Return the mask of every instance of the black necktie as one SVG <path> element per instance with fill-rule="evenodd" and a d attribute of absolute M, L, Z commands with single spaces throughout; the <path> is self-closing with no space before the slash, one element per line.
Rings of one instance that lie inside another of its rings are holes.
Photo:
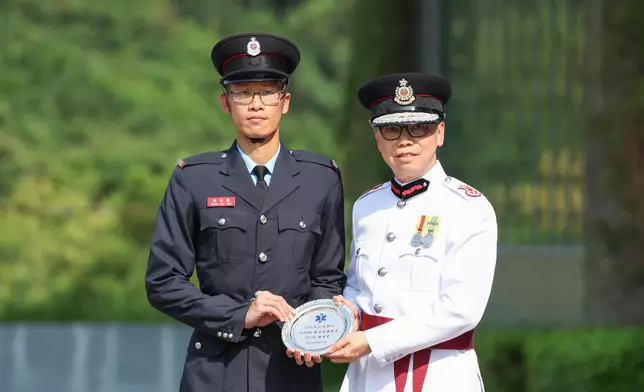
<path fill-rule="evenodd" d="M 263 203 L 266 193 L 268 187 L 266 182 L 264 178 L 269 171 L 265 166 L 258 166 L 260 165 L 254 167 L 253 172 L 257 177 L 257 182 L 256 186 L 260 200 Z"/>

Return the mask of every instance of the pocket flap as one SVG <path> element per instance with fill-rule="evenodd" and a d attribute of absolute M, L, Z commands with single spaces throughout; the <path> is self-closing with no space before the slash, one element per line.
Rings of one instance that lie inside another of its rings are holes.
<path fill-rule="evenodd" d="M 354 251 L 353 255 L 351 255 L 352 258 L 363 257 L 369 258 L 371 251 L 366 242 L 364 241 L 360 241 L 362 242 L 356 242 L 354 245 Z"/>
<path fill-rule="evenodd" d="M 213 336 L 202 332 L 194 332 L 191 337 L 188 349 L 186 350 L 190 353 L 212 356 L 219 356 L 223 354 L 229 343 Z"/>
<path fill-rule="evenodd" d="M 421 246 L 419 247 L 411 247 L 413 246 L 404 247 L 400 252 L 400 256 L 409 256 L 430 258 L 436 261 L 440 260 L 443 256 L 443 247 L 436 243 L 431 246 L 427 248 Z"/>
<path fill-rule="evenodd" d="M 283 210 L 278 212 L 278 225 L 279 231 L 290 230 L 295 230 L 301 232 L 313 232 L 321 235 L 321 216 L 317 211 L 313 210 L 290 211 L 286 210 Z"/>
<path fill-rule="evenodd" d="M 244 231 L 246 230 L 248 214 L 246 211 L 241 210 L 223 209 L 212 208 L 208 209 L 204 209 L 200 210 L 200 229 L 203 230 L 207 228 L 216 228 L 222 230 L 230 228 L 236 228 Z"/>

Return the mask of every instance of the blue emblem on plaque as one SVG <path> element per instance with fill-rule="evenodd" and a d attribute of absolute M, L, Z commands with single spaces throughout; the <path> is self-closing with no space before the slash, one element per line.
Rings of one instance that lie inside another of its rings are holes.
<path fill-rule="evenodd" d="M 336 303 L 331 299 L 321 299 L 305 303 L 296 309 L 296 317 L 284 323 L 282 327 L 282 340 L 285 346 L 294 349 L 298 349 L 302 352 L 324 355 L 330 346 L 351 332 L 354 327 L 354 316 L 349 307 L 341 303 Z"/>

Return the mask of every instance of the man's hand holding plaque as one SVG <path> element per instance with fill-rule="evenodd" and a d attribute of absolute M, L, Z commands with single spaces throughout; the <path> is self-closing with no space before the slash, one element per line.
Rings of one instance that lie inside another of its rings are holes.
<path fill-rule="evenodd" d="M 286 322 L 296 314 L 294 309 L 285 301 L 283 297 L 275 295 L 267 291 L 258 291 L 247 312 L 244 325 L 244 328 L 248 329 L 256 327 L 262 327 L 276 321 Z"/>
<path fill-rule="evenodd" d="M 357 309 L 348 301 L 341 296 L 337 296 L 332 299 L 315 300 L 307 303 L 297 308 L 295 317 L 283 325 L 282 332 L 282 339 L 287 348 L 286 354 L 290 357 L 295 359 L 296 363 L 300 365 L 305 364 L 309 367 L 321 362 L 322 358 L 328 351 L 331 346 L 349 334 L 359 328 L 359 319 Z"/>
<path fill-rule="evenodd" d="M 363 332 L 359 331 L 360 325 L 359 313 L 356 308 L 352 303 L 342 296 L 334 297 L 334 301 L 343 303 L 351 309 L 353 313 L 355 322 L 352 332 L 335 343 L 328 350 L 326 355 L 332 363 L 350 363 L 363 356 L 371 352 L 371 350 Z"/>
<path fill-rule="evenodd" d="M 359 313 L 355 305 L 350 301 L 345 298 L 341 295 L 338 296 L 334 296 L 333 298 L 333 302 L 334 300 L 336 304 L 343 304 L 347 306 L 351 311 L 353 315 L 354 319 L 354 323 L 353 327 L 352 332 L 358 331 L 360 327 L 360 318 Z"/>

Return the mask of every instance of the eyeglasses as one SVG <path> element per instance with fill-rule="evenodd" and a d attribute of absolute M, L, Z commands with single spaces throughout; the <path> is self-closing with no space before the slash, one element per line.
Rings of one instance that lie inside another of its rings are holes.
<path fill-rule="evenodd" d="M 437 128 L 437 124 L 412 124 L 410 125 L 391 125 L 378 128 L 381 134 L 385 140 L 393 141 L 398 139 L 401 137 L 403 130 L 406 130 L 409 136 L 413 138 L 421 138 L 429 134 L 433 134 Z"/>
<path fill-rule="evenodd" d="M 281 99 L 284 94 L 284 90 L 264 90 L 259 92 L 248 90 L 229 90 L 228 93 L 232 97 L 235 102 L 243 104 L 249 104 L 254 100 L 255 95 L 259 95 L 261 102 L 265 105 L 276 105 Z"/>

